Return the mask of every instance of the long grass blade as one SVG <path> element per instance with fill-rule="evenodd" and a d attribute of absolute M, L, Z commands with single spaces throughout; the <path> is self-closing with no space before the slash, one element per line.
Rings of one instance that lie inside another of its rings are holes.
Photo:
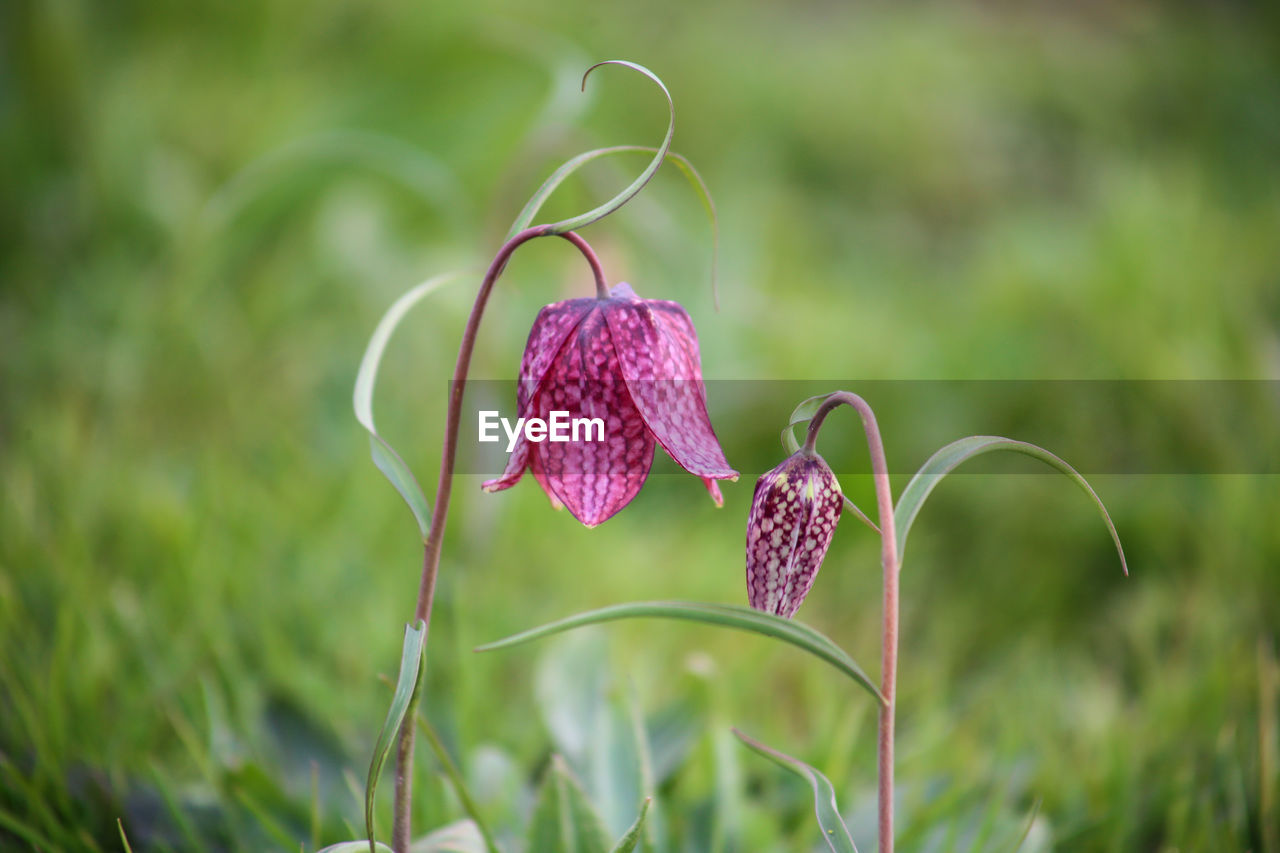
<path fill-rule="evenodd" d="M 370 853 L 374 853 L 374 807 L 378 780 L 403 722 L 420 688 L 423 652 L 426 636 L 426 625 L 421 619 L 406 627 L 399 676 L 387 716 L 377 738 L 366 783 L 365 802 L 365 812 L 367 844 Z"/>
<path fill-rule="evenodd" d="M 372 459 L 377 467 L 393 485 L 412 511 L 423 538 L 427 537 L 430 521 L 429 505 L 421 487 L 404 461 L 389 443 L 378 434 L 373 416 L 373 396 L 380 362 L 391 336 L 407 312 L 425 297 L 461 273 L 448 273 L 430 278 L 403 294 L 384 314 L 371 336 L 358 370 L 353 395 L 353 408 L 357 419 L 370 435 Z"/>
<path fill-rule="evenodd" d="M 651 162 L 631 184 L 610 200 L 586 213 L 552 224 L 549 233 L 559 234 L 578 229 L 595 222 L 617 210 L 638 193 L 651 179 L 663 162 L 670 148 L 674 133 L 674 103 L 665 85 L 658 76 L 644 66 L 624 60 L 610 60 L 599 63 L 586 71 L 583 80 L 584 88 L 587 75 L 602 65 L 619 65 L 640 73 L 652 80 L 661 90 L 667 101 L 669 109 L 669 124 L 664 138 Z"/>
<path fill-rule="evenodd" d="M 648 811 L 652 801 L 652 797 L 646 797 L 643 802 L 637 819 L 612 849 L 610 853 L 632 853 L 640 840 Z"/>
<path fill-rule="evenodd" d="M 857 853 L 856 847 L 839 811 L 832 783 L 817 769 L 798 759 L 775 750 L 747 736 L 735 728 L 733 732 L 747 747 L 808 782 L 813 792 L 815 812 L 825 842 L 833 853 Z"/>
<path fill-rule="evenodd" d="M 51 841 L 34 828 L 3 808 L 0 808 L 0 827 L 29 843 L 33 849 L 57 849 L 58 845 Z M 128 843 L 121 825 L 120 830 L 122 839 L 127 849 Z"/>
<path fill-rule="evenodd" d="M 450 755 L 439 735 L 424 716 L 418 714 L 416 718 L 418 729 L 425 735 L 452 785 L 464 812 L 467 814 L 483 842 L 484 848 L 488 853 L 501 853 L 492 835 L 485 824 L 460 770 Z"/>
<path fill-rule="evenodd" d="M 969 436 L 944 446 L 925 462 L 900 495 L 895 511 L 895 520 L 899 561 L 902 561 L 908 534 L 924 502 L 944 476 L 969 459 L 986 453 L 1003 450 L 1020 453 L 1041 460 L 1069 478 L 1087 494 L 1096 506 L 1115 544 L 1124 574 L 1128 574 L 1124 551 L 1115 526 L 1104 504 L 1083 476 L 1061 458 L 1034 444 L 996 436 Z"/>
<path fill-rule="evenodd" d="M 1019 853 L 1028 840 L 1035 825 L 1035 822 L 1042 804 L 1042 800 L 1038 797 L 1033 804 L 1023 828 L 1015 842 L 1015 844 L 1010 853 Z"/>
<path fill-rule="evenodd" d="M 529 823 L 527 850 L 563 853 L 606 853 L 609 843 L 603 820 L 562 758 L 555 755 L 546 773 Z"/>
<path fill-rule="evenodd" d="M 538 189 L 519 214 L 505 238 L 509 240 L 518 233 L 531 225 L 538 212 L 549 197 L 564 181 L 580 168 L 597 159 L 611 155 L 627 153 L 645 153 L 656 154 L 660 149 L 649 146 L 622 145 L 594 149 L 575 156 L 560 166 Z M 719 225 L 716 207 L 708 186 L 698 171 L 684 155 L 669 151 L 666 156 L 683 173 L 698 196 L 708 216 L 712 230 L 713 246 L 711 280 L 715 308 L 719 310 L 718 285 L 719 241 Z"/>
<path fill-rule="evenodd" d="M 629 618 L 663 618 L 697 622 L 770 636 L 802 649 L 835 667 L 873 695 L 883 704 L 884 700 L 878 688 L 849 655 L 832 641 L 814 629 L 802 623 L 758 611 L 745 606 L 683 601 L 660 601 L 620 604 L 578 614 L 477 647 L 476 651 L 488 651 L 510 647 L 583 626 Z"/>

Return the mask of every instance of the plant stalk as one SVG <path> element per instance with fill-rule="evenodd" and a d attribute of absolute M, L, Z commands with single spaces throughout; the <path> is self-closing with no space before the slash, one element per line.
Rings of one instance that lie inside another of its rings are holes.
<path fill-rule="evenodd" d="M 811 420 L 802 452 L 813 454 L 818 432 L 827 415 L 841 404 L 851 405 L 860 414 L 868 443 L 879 514 L 882 545 L 883 589 L 882 618 L 882 664 L 881 693 L 884 698 L 879 715 L 878 738 L 878 850 L 882 853 L 892 853 L 894 846 L 894 753 L 899 607 L 899 564 L 891 487 L 883 444 L 874 413 L 865 400 L 856 394 L 841 391 L 831 394 L 818 409 Z"/>
<path fill-rule="evenodd" d="M 424 543 L 424 560 L 414 618 L 424 622 L 424 652 L 429 626 L 452 487 L 464 390 L 481 318 L 493 287 L 516 248 L 534 238 L 555 234 L 549 224 L 523 230 L 508 240 L 498 251 L 486 272 L 464 330 L 452 379 L 439 475 L 428 535 Z M 393 853 L 408 853 L 411 834 L 410 810 L 415 712 L 407 713 L 401 726 L 397 747 L 392 844 Z M 597 295 L 607 299 L 608 292 L 599 258 L 582 237 L 570 231 L 556 234 L 572 243 L 582 252 L 592 269 Z"/>

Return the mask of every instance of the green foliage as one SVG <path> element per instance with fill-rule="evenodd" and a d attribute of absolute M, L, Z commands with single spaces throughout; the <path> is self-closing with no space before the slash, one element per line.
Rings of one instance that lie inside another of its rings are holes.
<path fill-rule="evenodd" d="M 562 234 L 583 228 L 596 222 L 616 211 L 633 198 L 653 177 L 664 162 L 673 138 L 675 126 L 674 104 L 666 87 L 658 77 L 643 66 L 623 60 L 606 60 L 588 69 L 584 75 L 583 86 L 585 90 L 586 78 L 594 69 L 603 65 L 615 65 L 628 68 L 647 77 L 661 89 L 668 103 L 669 115 L 667 130 L 651 161 L 634 181 L 611 199 L 585 213 L 552 224 L 548 233 Z M 571 160 L 554 173 L 537 191 L 517 217 L 516 225 L 532 225 L 535 214 L 559 183 L 570 173 L 585 162 L 580 156 Z"/>
<path fill-rule="evenodd" d="M 407 312 L 416 304 L 455 276 L 447 274 L 431 278 L 410 290 L 393 303 L 375 329 L 361 361 L 356 378 L 353 403 L 356 419 L 369 433 L 372 457 L 375 465 L 387 478 L 400 494 L 412 512 L 424 542 L 428 535 L 431 514 L 427 499 L 412 472 L 392 446 L 377 433 L 373 413 L 373 397 L 380 361 L 391 336 Z"/>
<path fill-rule="evenodd" d="M 711 385 L 710 413 L 742 482 L 726 487 L 722 511 L 662 463 L 629 511 L 592 532 L 552 513 L 531 484 L 488 497 L 464 474 L 455 495 L 424 687 L 425 709 L 504 851 L 520 850 L 531 797 L 556 741 L 534 703 L 530 655 L 471 655 L 473 645 L 569 614 L 628 600 L 743 601 L 742 530 L 754 477 L 777 463 L 776 428 L 800 396 L 869 379 L 1059 379 L 1275 377 L 1280 217 L 1280 77 L 1274 12 L 1256 5 L 991 9 L 971 4 L 593 7 L 572 3 L 438 5 L 285 0 L 248 5 L 15 1 L 3 5 L 0 249 L 0 848 L 122 850 L 120 826 L 134 851 L 309 849 L 363 836 L 363 776 L 385 711 L 421 554 L 398 498 L 369 465 L 350 407 L 356 363 L 386 307 L 428 276 L 486 260 L 531 189 L 577 152 L 658 138 L 664 106 L 646 79 L 612 70 L 579 92 L 582 70 L 601 56 L 635 56 L 669 83 L 680 121 L 674 145 L 703 171 L 721 213 L 724 311 L 712 312 L 706 228 L 698 202 L 668 167 L 626 209 L 588 232 L 615 274 L 655 298 L 681 299 L 696 321 L 708 376 L 822 380 L 815 388 Z M 958 394 L 902 409 L 872 393 L 896 478 L 956 434 L 1024 436 L 1078 464 L 1110 507 L 1138 572 L 1123 580 L 1093 514 L 1068 490 L 988 456 L 965 465 L 913 529 L 903 595 L 900 841 L 905 849 L 994 849 L 1032 827 L 1023 850 L 1262 849 L 1277 806 L 1276 701 L 1263 699 L 1257 652 L 1280 624 L 1280 493 L 1251 436 L 1275 430 L 1177 391 L 1147 409 L 1062 411 L 1054 387 L 1037 384 L 982 406 Z M 611 668 L 630 675 L 654 761 L 648 829 L 661 817 L 671 850 L 809 850 L 814 840 L 810 792 L 744 753 L 738 782 L 713 732 L 733 722 L 818 768 L 831 780 L 859 848 L 874 801 L 874 703 L 831 687 L 832 672 L 762 638 L 664 620 L 612 624 Z M 388 342 L 378 382 L 378 429 L 422 478 L 435 476 L 447 379 L 471 292 L 443 287 Z M 479 336 L 477 374 L 509 380 L 538 307 L 590 292 L 572 255 L 533 246 L 512 263 Z M 861 661 L 877 650 L 879 572 L 876 537 L 843 525 L 801 617 Z M 546 204 L 548 222 L 591 208 L 635 178 L 628 158 L 600 157 L 582 166 Z M 467 816 L 436 759 L 420 745 L 414 824 L 423 835 Z M 1168 460 L 1194 452 L 1224 465 L 1155 475 L 1104 466 L 1134 442 Z M 822 445 L 851 500 L 872 505 L 855 441 Z M 1075 448 L 1039 434 L 1045 412 L 1074 425 Z"/>
<path fill-rule="evenodd" d="M 804 650 L 830 664 L 882 702 L 883 698 L 876 686 L 849 655 L 820 633 L 803 623 L 761 612 L 745 606 L 697 602 L 667 601 L 663 602 L 634 602 L 616 605 L 578 614 L 477 647 L 477 651 L 490 651 L 506 648 L 576 628 L 621 619 L 644 618 L 672 619 L 696 622 L 764 635 Z"/>
<path fill-rule="evenodd" d="M 1127 575 L 1127 566 L 1121 541 L 1106 507 L 1086 479 L 1069 464 L 1054 454 L 1030 443 L 994 436 L 971 436 L 954 441 L 940 449 L 924 463 L 898 497 L 895 512 L 896 539 L 898 558 L 902 560 L 908 535 L 915 520 L 925 501 L 941 479 L 967 460 L 986 453 L 1002 450 L 1026 455 L 1046 463 L 1070 479 L 1093 501 L 1114 541 L 1121 565 Z"/>
<path fill-rule="evenodd" d="M 635 850 L 641 839 L 645 821 L 652 799 L 646 798 L 642 804 L 640 813 L 634 822 L 611 850 L 611 853 L 630 853 Z"/>
<path fill-rule="evenodd" d="M 812 789 L 815 811 L 824 842 L 833 853 L 857 853 L 856 847 L 840 814 L 833 785 L 822 773 L 804 762 L 766 746 L 735 730 L 735 735 L 749 748 L 806 781 Z"/>
<path fill-rule="evenodd" d="M 562 850 L 568 853 L 605 853 L 609 845 L 603 822 L 560 757 L 554 756 L 544 779 L 528 832 L 527 850 Z"/>
<path fill-rule="evenodd" d="M 397 736 L 406 718 L 413 720 L 416 713 L 415 709 L 420 698 L 422 680 L 423 658 L 428 628 L 421 619 L 406 627 L 399 674 L 390 705 L 376 741 L 367 776 L 365 794 L 365 825 L 370 853 L 374 853 L 374 808 L 376 801 L 376 791 L 382 770 L 397 740 Z"/>

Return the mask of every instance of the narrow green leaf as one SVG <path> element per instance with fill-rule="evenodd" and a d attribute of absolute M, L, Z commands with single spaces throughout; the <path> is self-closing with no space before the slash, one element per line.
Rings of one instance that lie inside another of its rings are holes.
<path fill-rule="evenodd" d="M 746 606 L 682 601 L 661 601 L 620 604 L 578 614 L 478 647 L 475 651 L 487 651 L 510 647 L 582 626 L 629 618 L 664 618 L 698 622 L 752 632 L 775 638 L 807 651 L 835 667 L 871 693 L 883 704 L 883 698 L 878 689 L 848 654 L 828 638 L 803 623 L 755 610 Z"/>
<path fill-rule="evenodd" d="M 627 712 L 632 744 L 639 761 L 640 790 L 646 795 L 642 806 L 643 838 L 646 851 L 665 851 L 667 847 L 665 825 L 662 812 L 653 801 L 659 786 L 655 774 L 653 753 L 648 728 L 635 684 L 629 683 L 627 694 Z M 643 822 L 646 814 L 650 815 L 647 822 Z"/>
<path fill-rule="evenodd" d="M 376 466 L 394 486 L 411 510 L 425 539 L 429 531 L 430 511 L 424 493 L 408 467 L 393 447 L 377 433 L 373 413 L 373 395 L 381 359 L 391 336 L 407 312 L 427 295 L 460 274 L 450 273 L 431 278 L 411 289 L 396 300 L 380 320 L 370 339 L 358 370 L 353 396 L 353 407 L 357 420 L 369 432 L 371 443 L 371 455 Z"/>
<path fill-rule="evenodd" d="M 832 393 L 827 393 L 807 398 L 797 405 L 789 417 L 788 422 L 781 435 L 783 445 L 787 452 L 793 454 L 800 450 L 800 444 L 794 434 L 794 426 L 809 422 L 813 417 L 819 407 L 830 397 Z"/>
<path fill-rule="evenodd" d="M 985 807 L 979 809 L 975 806 L 971 814 L 982 814 L 975 830 L 968 834 L 968 838 L 973 839 L 969 847 L 974 850 L 984 850 L 991 847 L 993 836 L 998 838 L 997 832 L 1001 825 L 1005 813 L 1005 806 L 1010 796 L 1011 779 L 1006 775 L 1000 781 L 995 790 L 988 795 Z M 951 820 L 949 835 L 957 838 L 965 823 L 972 823 L 972 818 L 966 818 L 958 815 Z M 965 807 L 956 805 L 952 808 L 959 814 Z M 945 800 L 940 798 L 934 802 Z"/>
<path fill-rule="evenodd" d="M 123 847 L 126 853 L 133 853 L 132 849 L 122 825 L 121 819 L 117 818 L 117 823 Z"/>
<path fill-rule="evenodd" d="M 781 431 L 781 440 L 785 450 L 790 455 L 800 451 L 800 444 L 795 436 L 792 428 L 794 424 L 790 423 Z"/>
<path fill-rule="evenodd" d="M 321 835 L 322 809 L 320 800 L 319 773 L 319 764 L 312 760 L 311 768 L 310 813 L 310 839 L 312 847 L 318 847 Z"/>
<path fill-rule="evenodd" d="M 738 746 L 724 720 L 724 712 L 719 708 L 723 703 L 723 697 L 716 697 L 713 701 L 717 708 L 712 713 L 711 750 L 713 775 L 711 805 L 711 834 L 708 853 L 729 853 L 743 848 L 744 784 Z"/>
<path fill-rule="evenodd" d="M 834 789 L 830 781 L 818 770 L 798 759 L 772 749 L 744 734 L 735 728 L 733 732 L 744 744 L 754 751 L 808 782 L 813 792 L 815 811 L 825 841 L 833 853 L 857 853 L 856 848 L 837 806 Z"/>
<path fill-rule="evenodd" d="M 361 853 L 370 849 L 370 841 L 365 840 L 342 842 L 323 848 L 316 853 Z M 374 850 L 378 853 L 392 853 L 391 848 L 380 842 L 372 842 Z"/>
<path fill-rule="evenodd" d="M 188 849 L 199 849 L 205 844 L 176 796 L 177 786 L 161 774 L 156 764 L 152 763 L 150 774 L 156 790 L 164 802 L 168 818 L 173 821 L 181 833 Z M 317 840 L 313 846 L 319 845 Z"/>
<path fill-rule="evenodd" d="M 426 635 L 426 625 L 421 619 L 406 627 L 400 670 L 391 705 L 386 718 L 377 738 L 366 784 L 365 805 L 366 831 L 370 853 L 374 853 L 374 833 L 373 818 L 376 789 L 381 771 L 394 744 L 401 726 L 419 692 L 423 667 L 421 666 Z"/>
<path fill-rule="evenodd" d="M 647 796 L 643 801 L 640 812 L 636 820 L 612 849 L 610 853 L 632 853 L 640 839 L 652 798 Z"/>
<path fill-rule="evenodd" d="M 500 853 L 491 833 L 485 825 L 474 800 L 457 765 L 453 760 L 438 734 L 423 715 L 415 715 L 418 728 L 424 733 L 451 783 L 464 811 L 470 819 L 469 823 L 480 839 L 483 849 L 489 853 Z"/>
<path fill-rule="evenodd" d="M 552 224 L 549 233 L 558 234 L 582 228 L 603 218 L 618 209 L 638 193 L 649 181 L 661 165 L 669 151 L 674 132 L 674 104 L 670 94 L 665 85 L 658 76 L 644 66 L 624 60 L 607 60 L 589 68 L 583 78 L 584 89 L 587 75 L 594 69 L 603 65 L 619 65 L 640 73 L 652 80 L 662 91 L 667 101 L 669 109 L 669 122 L 666 134 L 653 159 L 636 180 L 612 199 L 586 213 Z"/>
<path fill-rule="evenodd" d="M 283 792 L 274 778 L 270 776 L 258 765 L 250 763 L 232 772 L 227 780 L 227 787 L 234 798 L 255 820 L 260 828 L 273 840 L 276 847 L 287 848 L 298 842 L 294 836 L 290 821 L 286 822 L 284 810 L 293 810 L 293 804 Z"/>
<path fill-rule="evenodd" d="M 604 156 L 625 153 L 657 153 L 659 149 L 649 146 L 622 145 L 594 149 L 575 156 L 560 166 L 538 189 L 526 204 L 507 233 L 505 240 L 510 240 L 518 233 L 531 225 L 535 216 L 549 197 L 569 176 L 588 163 Z M 667 152 L 667 158 L 675 163 L 697 193 L 711 224 L 713 240 L 712 267 L 711 278 L 715 307 L 719 310 L 718 287 L 719 227 L 717 211 L 709 189 L 699 172 L 685 156 L 675 152 Z"/>
<path fill-rule="evenodd" d="M 0 807 L 0 828 L 29 843 L 34 850 L 50 850 L 59 849 L 59 845 L 51 841 L 30 825 L 9 812 L 6 808 Z M 130 849 L 122 827 L 120 826 L 121 837 L 127 852 L 132 853 Z"/>
<path fill-rule="evenodd" d="M 687 158 L 677 153 L 669 153 L 668 157 L 674 161 L 699 196 L 712 227 L 712 253 L 711 278 L 714 309 L 719 312 L 720 306 L 718 290 L 719 247 L 720 241 L 718 214 L 709 189 L 701 175 Z"/>
<path fill-rule="evenodd" d="M 531 851 L 555 851 L 559 853 L 607 853 L 609 843 L 602 819 L 596 812 L 562 758 L 556 754 L 547 771 L 530 824 L 527 849 Z"/>
<path fill-rule="evenodd" d="M 1038 796 L 1031 809 L 1027 818 L 1023 829 L 1016 840 L 1016 842 L 1012 849 L 1011 853 L 1019 853 L 1029 838 L 1034 827 L 1042 802 L 1041 798 Z"/>
<path fill-rule="evenodd" d="M 642 788 L 642 769 L 630 723 L 621 708 L 608 660 L 607 641 L 595 632 L 583 631 L 564 635 L 545 645 L 533 672 L 536 703 L 556 749 L 582 783 L 590 801 L 599 812 L 610 838 L 623 834 L 635 818 L 635 804 L 650 791 Z"/>
<path fill-rule="evenodd" d="M 874 522 L 853 502 L 842 492 L 842 496 L 844 507 L 855 515 L 861 522 L 875 533 L 880 534 L 880 527 Z"/>
<path fill-rule="evenodd" d="M 616 145 L 584 152 L 565 162 L 538 189 L 520 212 L 507 235 L 507 241 L 530 226 L 541 208 L 564 180 L 591 161 L 613 154 L 631 154 L 635 151 L 653 155 L 659 150 L 647 145 Z M 712 299 L 719 311 L 719 216 L 716 212 L 716 201 L 702 176 L 686 156 L 675 151 L 667 151 L 667 159 L 673 161 L 698 195 L 712 227 Z"/>
<path fill-rule="evenodd" d="M 20 769 L 0 751 L 0 790 L 18 792 L 20 802 L 24 802 L 34 826 L 29 826 L 0 806 L 0 823 L 32 841 L 33 845 L 46 847 L 50 849 L 64 849 L 75 846 L 74 832 L 65 826 L 65 821 L 60 820 L 53 804 L 46 802 L 48 797 L 40 791 L 35 780 Z M 34 831 L 37 825 L 42 832 Z M 49 838 L 44 838 L 42 834 L 49 834 Z"/>
<path fill-rule="evenodd" d="M 900 495 L 895 510 L 895 522 L 899 562 L 902 562 L 906 541 L 912 525 L 924 502 L 942 478 L 968 459 L 990 452 L 1004 450 L 1021 453 L 1040 460 L 1061 472 L 1079 486 L 1091 499 L 1099 511 L 1115 544 L 1123 570 L 1127 576 L 1127 565 L 1121 541 L 1106 507 L 1085 478 L 1061 458 L 1034 444 L 996 436 L 969 436 L 944 446 L 925 462 Z"/>

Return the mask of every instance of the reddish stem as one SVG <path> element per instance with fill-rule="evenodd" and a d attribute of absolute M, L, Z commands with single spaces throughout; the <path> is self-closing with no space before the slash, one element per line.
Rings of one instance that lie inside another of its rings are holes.
<path fill-rule="evenodd" d="M 501 247 L 491 263 L 481 285 L 463 333 L 451 385 L 440 470 L 430 526 L 424 545 L 424 559 L 414 619 L 424 622 L 424 649 L 431 615 L 453 479 L 464 390 L 480 322 L 491 291 L 516 248 L 534 238 L 551 235 L 551 225 L 541 225 L 519 232 Z M 408 853 L 411 833 L 409 808 L 415 722 L 408 714 L 401 727 L 398 744 L 392 846 L 395 853 Z M 592 269 L 597 296 L 607 299 L 608 291 L 600 261 L 586 241 L 573 231 L 556 235 L 569 241 L 582 252 Z"/>
<path fill-rule="evenodd" d="M 446 519 L 450 500 L 464 390 L 480 322 L 492 288 L 515 249 L 525 242 L 548 234 L 549 226 L 543 225 L 521 231 L 504 244 L 493 260 L 481 285 L 464 331 L 453 376 L 448 407 L 443 452 L 431 522 L 425 546 L 424 563 L 414 618 L 429 623 Z M 580 249 L 591 266 L 598 297 L 607 298 L 608 292 L 600 262 L 586 241 L 574 232 L 567 232 L 559 235 Z"/>
<path fill-rule="evenodd" d="M 885 452 L 875 416 L 869 405 L 858 395 L 842 391 L 831 394 L 817 410 L 810 423 L 802 452 L 813 455 L 819 429 L 828 414 L 841 404 L 850 405 L 860 413 L 867 439 L 879 511 L 882 546 L 883 586 L 882 621 L 882 672 L 881 693 L 884 699 L 879 716 L 878 749 L 878 808 L 879 819 L 878 848 L 881 853 L 892 853 L 894 846 L 893 790 L 894 786 L 894 752 L 899 606 L 899 568 L 892 495 Z"/>

